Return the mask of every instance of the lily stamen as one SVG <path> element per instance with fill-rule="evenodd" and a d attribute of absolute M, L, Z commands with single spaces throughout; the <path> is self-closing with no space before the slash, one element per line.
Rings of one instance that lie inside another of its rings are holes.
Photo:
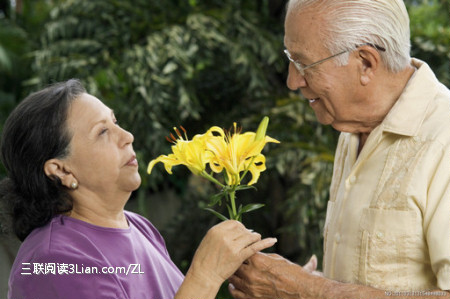
<path fill-rule="evenodd" d="M 179 130 L 177 129 L 179 128 L 174 127 L 174 129 L 177 135 L 180 139 L 184 139 L 183 138 Z"/>
<path fill-rule="evenodd" d="M 184 132 L 185 139 L 188 140 L 187 133 L 186 129 L 182 126 L 180 125 L 181 130 Z"/>

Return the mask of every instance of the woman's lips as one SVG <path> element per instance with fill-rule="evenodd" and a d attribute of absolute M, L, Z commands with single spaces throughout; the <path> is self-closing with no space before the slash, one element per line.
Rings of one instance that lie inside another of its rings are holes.
<path fill-rule="evenodd" d="M 138 162 L 136 158 L 136 156 L 133 156 L 126 164 L 126 166 L 138 166 Z"/>

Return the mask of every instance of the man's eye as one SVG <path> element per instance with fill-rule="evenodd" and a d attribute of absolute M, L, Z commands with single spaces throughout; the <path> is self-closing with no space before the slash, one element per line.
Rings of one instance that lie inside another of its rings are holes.
<path fill-rule="evenodd" d="M 108 130 L 109 129 L 105 128 L 100 131 L 99 135 L 101 135 L 105 134 Z"/>

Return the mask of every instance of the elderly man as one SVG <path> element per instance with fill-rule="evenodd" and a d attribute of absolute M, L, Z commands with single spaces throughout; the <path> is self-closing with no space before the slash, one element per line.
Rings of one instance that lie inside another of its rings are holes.
<path fill-rule="evenodd" d="M 314 258 L 303 268 L 276 255 L 257 254 L 241 267 L 230 280 L 230 291 L 236 299 L 251 298 L 387 298 L 394 296 L 412 296 L 416 298 L 448 298 L 450 287 L 450 91 L 439 83 L 427 63 L 409 57 L 410 47 L 409 19 L 403 0 L 291 0 L 288 5 L 285 23 L 285 52 L 290 62 L 287 86 L 292 90 L 299 90 L 309 102 L 319 121 L 342 132 L 338 143 L 324 231 L 324 249 L 323 274 L 316 275 Z"/>

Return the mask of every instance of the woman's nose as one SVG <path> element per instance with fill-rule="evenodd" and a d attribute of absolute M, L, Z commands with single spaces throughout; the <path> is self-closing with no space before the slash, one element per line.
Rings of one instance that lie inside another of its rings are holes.
<path fill-rule="evenodd" d="M 125 145 L 130 144 L 134 142 L 134 135 L 126 130 L 121 128 L 120 127 L 122 138 L 121 136 L 122 144 L 123 145 Z"/>

